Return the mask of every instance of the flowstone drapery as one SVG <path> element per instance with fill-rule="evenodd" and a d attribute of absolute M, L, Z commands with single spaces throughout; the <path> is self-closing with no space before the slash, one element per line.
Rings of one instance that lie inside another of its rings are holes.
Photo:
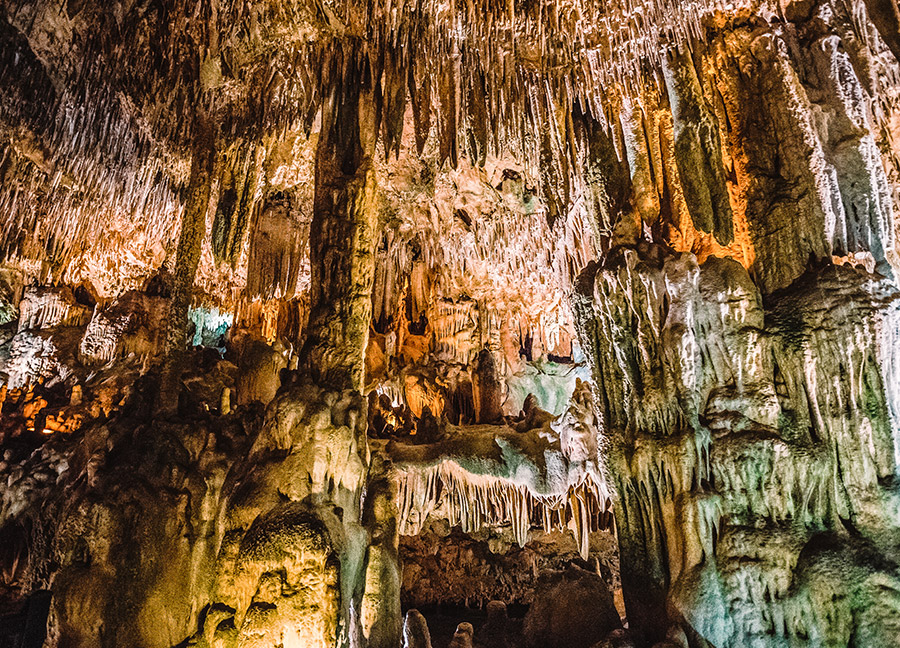
<path fill-rule="evenodd" d="M 671 624 L 682 626 L 695 641 L 721 646 L 796 644 L 807 640 L 815 645 L 891 645 L 899 630 L 889 611 L 897 604 L 900 576 L 894 561 L 897 508 L 896 338 L 900 325 L 900 295 L 892 283 L 858 268 L 828 267 L 808 271 L 790 287 L 763 298 L 745 270 L 734 261 L 711 259 L 701 266 L 691 254 L 654 256 L 626 249 L 583 277 L 582 327 L 591 340 L 598 390 L 603 397 L 610 466 L 618 495 L 615 506 L 625 596 L 634 629 L 650 637 L 663 637 Z"/>

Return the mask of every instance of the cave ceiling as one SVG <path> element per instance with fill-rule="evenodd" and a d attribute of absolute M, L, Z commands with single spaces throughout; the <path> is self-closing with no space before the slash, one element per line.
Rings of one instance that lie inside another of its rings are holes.
<path fill-rule="evenodd" d="M 164 263 L 171 266 L 192 152 L 203 122 L 212 122 L 217 153 L 216 192 L 227 222 L 211 224 L 198 282 L 199 298 L 226 304 L 273 289 L 246 277 L 253 254 L 251 229 L 259 222 L 268 197 L 281 191 L 301 245 L 311 208 L 313 154 L 321 106 L 344 50 L 365 63 L 362 83 L 371 84 L 382 155 L 380 193 L 382 230 L 396 230 L 393 246 L 417 233 L 419 253 L 458 266 L 461 247 L 474 285 L 456 288 L 476 300 L 485 292 L 510 292 L 511 277 L 525 276 L 526 301 L 555 301 L 597 246 L 608 245 L 629 188 L 620 113 L 642 109 L 643 96 L 665 93 L 660 70 L 667 46 L 690 51 L 724 24 L 713 5 L 677 2 L 343 3 L 263 2 L 188 3 L 178 2 L 12 2 L 3 6 L 0 125 L 3 149 L 3 254 L 32 277 L 74 283 L 87 278 L 105 299 L 140 283 Z M 281 295 L 303 291 L 303 261 L 298 263 L 274 288 Z M 750 23 L 769 8 L 755 5 L 737 14 Z M 479 267 L 503 268 L 493 287 Z"/>

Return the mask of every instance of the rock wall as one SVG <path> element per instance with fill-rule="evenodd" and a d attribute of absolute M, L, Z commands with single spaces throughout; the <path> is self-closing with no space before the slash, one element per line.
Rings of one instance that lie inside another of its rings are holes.
<path fill-rule="evenodd" d="M 626 603 L 631 627 L 650 638 L 663 638 L 669 624 L 681 625 L 695 645 L 735 646 L 752 645 L 893 645 L 900 627 L 888 611 L 896 604 L 900 573 L 896 564 L 897 503 L 896 338 L 900 325 L 900 295 L 891 281 L 859 269 L 830 265 L 808 270 L 789 287 L 763 297 L 745 269 L 733 260 L 710 258 L 700 266 L 693 255 L 624 249 L 582 276 L 580 318 L 594 360 L 617 499 L 615 507 Z"/>
<path fill-rule="evenodd" d="M 564 571 L 573 564 L 592 571 L 599 571 L 608 589 L 617 590 L 618 563 L 614 536 L 608 531 L 591 532 L 588 560 L 581 559 L 577 540 L 567 531 L 533 532 L 525 547 L 519 547 L 509 530 L 484 528 L 468 535 L 457 527 L 452 527 L 445 521 L 435 521 L 428 524 L 417 536 L 401 536 L 400 551 L 403 566 L 401 598 L 404 605 L 421 609 L 437 605 L 450 605 L 483 608 L 493 600 L 525 606 L 533 603 L 539 578 L 547 573 Z"/>
<path fill-rule="evenodd" d="M 123 412 L 103 424 L 92 423 L 70 435 L 59 435 L 28 455 L 27 445 L 7 446 L 0 469 L 6 487 L 0 500 L 0 523 L 19 558 L 5 562 L 4 585 L 12 588 L 12 600 L 43 589 L 54 592 L 47 626 L 50 645 L 111 647 L 196 645 L 203 646 L 299 645 L 324 648 L 339 645 L 393 646 L 401 628 L 395 530 L 384 529 L 390 516 L 376 497 L 378 468 L 371 468 L 366 435 L 366 399 L 354 392 L 331 392 L 304 384 L 284 390 L 263 416 L 259 408 L 245 408 L 229 416 L 204 417 L 187 423 L 147 419 L 149 393 L 140 387 Z"/>
<path fill-rule="evenodd" d="M 469 531 L 507 525 L 521 546 L 537 528 L 573 531 L 583 558 L 604 512 L 611 477 L 629 621 L 639 643 L 675 638 L 692 646 L 893 646 L 897 628 L 900 429 L 897 257 L 899 64 L 895 7 L 881 0 L 708 3 L 659 0 L 418 3 L 131 2 L 16 0 L 0 8 L 0 351 L 5 475 L 0 531 L 10 539 L 4 582 L 22 593 L 52 588 L 51 642 L 61 646 L 306 644 L 387 646 L 399 636 L 398 533 L 417 533 L 433 513 Z M 228 362 L 212 349 L 186 352 L 192 304 L 236 315 Z M 577 379 L 581 347 L 595 382 L 593 402 Z M 150 412 L 161 349 L 163 395 Z M 579 346 L 567 294 L 575 280 Z M 367 434 L 386 440 L 370 457 Z M 261 423 L 255 401 L 270 403 Z M 473 638 L 461 625 L 458 646 Z"/>
<path fill-rule="evenodd" d="M 624 592 L 630 625 L 638 640 L 650 643 L 681 632 L 691 646 L 893 646 L 900 630 L 889 611 L 898 601 L 897 534 L 898 406 L 895 340 L 899 324 L 895 242 L 897 205 L 894 129 L 897 64 L 862 9 L 829 3 L 785 3 L 780 17 L 740 10 L 717 18 L 705 45 L 671 57 L 663 68 L 663 93 L 646 88 L 641 102 L 627 106 L 622 117 L 633 210 L 623 209 L 621 219 L 634 219 L 641 227 L 581 273 L 574 298 L 580 337 L 591 364 L 617 498 L 615 506 Z"/>

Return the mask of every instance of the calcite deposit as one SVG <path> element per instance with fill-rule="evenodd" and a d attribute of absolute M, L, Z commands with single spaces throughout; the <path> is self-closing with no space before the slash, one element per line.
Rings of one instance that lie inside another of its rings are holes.
<path fill-rule="evenodd" d="M 890 0 L 603 1 L 291 0 L 9 0 L 0 6 L 0 648 L 800 648 L 892 648 L 900 642 L 900 142 L 900 18 Z"/>

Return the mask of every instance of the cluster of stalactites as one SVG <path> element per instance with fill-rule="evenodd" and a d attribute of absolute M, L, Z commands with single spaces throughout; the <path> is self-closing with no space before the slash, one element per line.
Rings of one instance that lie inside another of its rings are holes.
<path fill-rule="evenodd" d="M 39 290 L 28 289 L 19 305 L 19 314 L 18 331 L 33 329 L 44 329 L 59 326 L 66 326 L 77 327 L 86 325 L 91 317 L 91 310 L 82 305 L 75 302 L 70 291 L 66 288 L 59 289 Z"/>
<path fill-rule="evenodd" d="M 213 115 L 220 128 L 218 147 L 221 151 L 243 140 L 242 150 L 254 150 L 254 140 L 312 128 L 328 83 L 329 58 L 338 55 L 344 41 L 361 57 L 378 92 L 377 110 L 385 151 L 398 151 L 407 106 L 411 106 L 418 147 L 435 134 L 440 158 L 455 165 L 462 155 L 481 162 L 489 152 L 518 154 L 546 189 L 554 211 L 564 209 L 579 188 L 577 169 L 587 154 L 582 119 L 608 123 L 619 92 L 632 93 L 647 62 L 657 69 L 667 48 L 700 36 L 701 18 L 720 8 L 718 0 L 684 3 L 677 0 L 571 1 L 446 3 L 442 0 L 338 2 L 326 9 L 300 0 L 270 6 L 231 0 L 215 4 L 163 2 L 158 13 L 124 15 L 91 6 L 69 21 L 71 48 L 57 52 L 40 41 L 41 20 L 20 18 L 32 11 L 13 4 L 4 18 L 18 34 L 0 59 L 0 87 L 21 88 L 21 97 L 0 108 L 0 121 L 23 124 L 40 138 L 39 147 L 51 153 L 42 163 L 23 168 L 17 185 L 0 191 L 0 204 L 12 217 L 0 227 L 0 232 L 46 228 L 43 253 L 57 261 L 96 238 L 98 223 L 119 217 L 124 228 L 132 219 L 147 219 L 148 241 L 170 230 L 178 215 L 178 187 L 186 182 L 185 151 L 190 151 L 201 112 Z M 236 217 L 220 224 L 218 234 L 225 239 L 244 230 L 248 209 L 239 195 Z M 217 240 L 216 254 L 232 264 L 241 241 Z M 23 243 L 13 236 L 4 254 L 21 252 Z"/>
<path fill-rule="evenodd" d="M 430 516 L 444 517 L 454 526 L 459 526 L 467 534 L 485 527 L 497 527 L 509 524 L 516 542 L 521 546 L 525 546 L 531 526 L 541 526 L 545 532 L 570 530 L 578 542 L 581 555 L 586 559 L 589 551 L 589 534 L 601 528 L 601 515 L 611 510 L 611 493 L 606 483 L 589 474 L 584 474 L 564 491 L 557 493 L 535 493 L 528 486 L 500 477 L 471 473 L 451 460 L 427 468 L 411 467 L 396 471 L 399 499 L 399 530 L 402 535 L 418 535 Z"/>
<path fill-rule="evenodd" d="M 452 182 L 460 196 L 475 192 L 482 203 L 454 209 L 451 200 L 435 200 L 439 219 L 432 230 L 405 235 L 389 228 L 376 249 L 376 276 L 373 288 L 373 316 L 378 332 L 397 331 L 396 349 L 403 347 L 404 323 L 427 323 L 434 338 L 434 353 L 465 365 L 484 345 L 496 350 L 502 346 L 504 336 L 529 340 L 535 355 L 546 353 L 570 355 L 574 324 L 565 296 L 577 275 L 597 251 L 596 239 L 584 210 L 575 206 L 551 226 L 541 212 L 544 206 L 524 189 L 526 183 L 518 173 L 493 160 L 487 169 L 475 169 L 466 163 L 463 170 L 441 175 L 441 182 Z"/>

